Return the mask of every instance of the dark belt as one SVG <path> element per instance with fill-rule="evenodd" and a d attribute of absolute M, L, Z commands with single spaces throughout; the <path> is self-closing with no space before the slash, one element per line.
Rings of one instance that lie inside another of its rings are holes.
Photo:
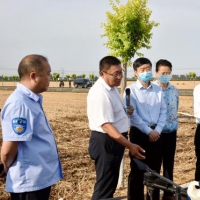
<path fill-rule="evenodd" d="M 129 132 L 125 132 L 121 133 L 124 137 L 127 137 L 128 133 Z"/>
<path fill-rule="evenodd" d="M 129 132 L 125 132 L 121 133 L 124 137 L 127 137 L 128 133 Z M 103 133 L 98 131 L 91 131 L 94 132 L 102 134 L 109 135 L 107 133 Z"/>
<path fill-rule="evenodd" d="M 152 129 L 156 129 L 154 128 L 158 125 L 156 123 L 155 125 L 149 126 L 147 126 L 151 128 Z M 133 127 L 137 128 L 138 127 L 132 126 Z"/>

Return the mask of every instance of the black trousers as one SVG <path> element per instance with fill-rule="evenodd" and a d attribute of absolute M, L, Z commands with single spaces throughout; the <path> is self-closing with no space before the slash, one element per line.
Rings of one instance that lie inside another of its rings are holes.
<path fill-rule="evenodd" d="M 151 169 L 157 171 L 155 172 L 160 173 L 161 161 L 161 152 L 160 150 L 161 146 L 160 139 L 156 142 L 149 142 L 149 136 L 142 132 L 138 129 L 135 127 L 131 127 L 130 132 L 130 141 L 139 145 L 146 151 L 145 154 L 146 157 L 145 160 L 140 160 L 143 162 L 148 165 Z M 143 186 L 144 172 L 146 171 L 139 170 L 137 165 L 132 161 L 133 156 L 131 154 L 130 156 L 131 161 L 130 164 L 131 170 L 128 179 L 128 200 L 143 200 L 145 199 L 144 194 L 144 184 Z M 153 194 L 153 200 L 159 200 L 159 191 L 158 189 L 154 189 Z M 147 195 L 147 199 L 150 199 L 149 195 Z"/>
<path fill-rule="evenodd" d="M 196 181 L 200 181 L 200 124 L 197 124 L 197 126 L 195 134 L 194 143 L 195 147 L 196 161 L 196 166 L 195 175 L 195 179 Z"/>
<path fill-rule="evenodd" d="M 92 131 L 89 143 L 89 154 L 90 156 L 95 162 L 96 177 L 96 181 L 92 198 L 92 200 L 97 200 L 105 198 L 112 198 L 117 186 L 119 175 L 119 170 L 125 147 L 121 145 L 114 140 L 108 135 L 100 132 Z"/>
<path fill-rule="evenodd" d="M 172 131 L 174 132 L 166 133 L 162 133 L 161 136 L 161 150 L 162 154 L 163 172 L 163 176 L 173 181 L 173 177 L 174 161 L 175 153 L 176 149 L 176 145 L 177 131 Z M 173 194 L 173 193 L 165 191 L 164 194 L 168 196 L 172 196 Z"/>
<path fill-rule="evenodd" d="M 51 186 L 40 190 L 30 192 L 18 193 L 10 193 L 11 200 L 49 200 L 50 193 L 51 189 Z"/>

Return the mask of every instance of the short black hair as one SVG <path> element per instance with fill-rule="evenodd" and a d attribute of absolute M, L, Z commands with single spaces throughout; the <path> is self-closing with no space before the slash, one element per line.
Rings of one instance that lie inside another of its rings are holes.
<path fill-rule="evenodd" d="M 141 58 L 136 59 L 133 64 L 133 67 L 134 71 L 137 71 L 137 67 L 138 68 L 143 65 L 145 64 L 149 64 L 152 68 L 152 64 L 150 60 L 144 57 L 139 57 Z"/>
<path fill-rule="evenodd" d="M 109 70 L 109 68 L 113 65 L 120 65 L 121 63 L 121 62 L 117 57 L 111 56 L 107 56 L 103 58 L 102 58 L 99 63 L 99 71 L 102 72 L 100 71 L 105 71 Z"/>
<path fill-rule="evenodd" d="M 25 56 L 21 61 L 19 64 L 18 68 L 18 72 L 20 80 L 24 77 L 29 75 L 32 71 L 35 71 L 39 73 L 43 71 L 44 67 L 43 69 L 43 61 L 48 62 L 48 59 L 45 57 L 41 55 L 33 54 L 31 55 Z"/>
<path fill-rule="evenodd" d="M 169 63 L 169 61 L 164 59 L 160 59 L 158 62 L 157 60 L 156 67 L 155 71 L 158 72 L 160 66 L 168 66 L 172 72 L 172 65 L 170 61 Z"/>

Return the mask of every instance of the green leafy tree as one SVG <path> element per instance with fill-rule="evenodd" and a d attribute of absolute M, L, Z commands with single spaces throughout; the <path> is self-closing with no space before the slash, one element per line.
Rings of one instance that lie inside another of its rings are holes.
<path fill-rule="evenodd" d="M 94 81 L 97 81 L 99 77 L 97 76 L 95 76 L 94 79 Z"/>
<path fill-rule="evenodd" d="M 196 73 L 194 72 L 189 72 L 190 82 L 192 79 L 195 86 Z"/>
<path fill-rule="evenodd" d="M 60 78 L 60 73 L 53 73 L 52 76 L 53 80 L 56 81 Z"/>
<path fill-rule="evenodd" d="M 3 81 L 8 81 L 8 76 L 4 75 L 3 75 L 2 79 L 3 77 Z"/>
<path fill-rule="evenodd" d="M 94 79 L 94 74 L 89 74 L 89 78 L 91 82 L 92 81 L 93 83 Z"/>
<path fill-rule="evenodd" d="M 189 72 L 190 81 L 192 78 L 194 80 L 196 77 L 196 73 L 194 72 Z"/>
<path fill-rule="evenodd" d="M 11 76 L 11 77 L 13 81 L 18 81 L 19 80 L 19 76 L 15 75 Z"/>
<path fill-rule="evenodd" d="M 107 22 L 102 24 L 102 28 L 104 28 L 105 32 L 101 37 L 107 37 L 107 41 L 104 45 L 111 50 L 109 54 L 117 57 L 121 59 L 123 66 L 124 71 L 124 75 L 121 86 L 121 93 L 123 94 L 125 87 L 126 87 L 127 69 L 128 64 L 135 55 L 142 56 L 142 53 L 138 52 L 141 48 L 151 49 L 150 42 L 151 37 L 152 39 L 152 28 L 158 26 L 159 24 L 153 21 L 150 21 L 150 17 L 152 12 L 147 6 L 148 0 L 128 0 L 125 5 L 121 5 L 119 0 L 110 0 L 110 4 L 112 7 L 113 12 L 106 12 Z"/>
<path fill-rule="evenodd" d="M 82 74 L 81 77 L 84 78 L 86 77 L 86 74 Z"/>
<path fill-rule="evenodd" d="M 77 74 L 72 74 L 71 77 L 74 81 L 75 80 L 77 76 L 75 75 Z"/>
<path fill-rule="evenodd" d="M 66 77 L 67 81 L 68 79 L 68 82 L 71 76 L 67 74 Z"/>

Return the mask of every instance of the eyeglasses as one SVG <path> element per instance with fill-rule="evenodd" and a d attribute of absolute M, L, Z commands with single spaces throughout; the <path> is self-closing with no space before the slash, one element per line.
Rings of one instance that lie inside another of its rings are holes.
<path fill-rule="evenodd" d="M 101 71 L 103 72 L 114 77 L 115 78 L 121 77 L 119 78 L 123 77 L 123 74 L 124 70 L 116 72 L 115 72 L 111 74 L 105 71 Z"/>

